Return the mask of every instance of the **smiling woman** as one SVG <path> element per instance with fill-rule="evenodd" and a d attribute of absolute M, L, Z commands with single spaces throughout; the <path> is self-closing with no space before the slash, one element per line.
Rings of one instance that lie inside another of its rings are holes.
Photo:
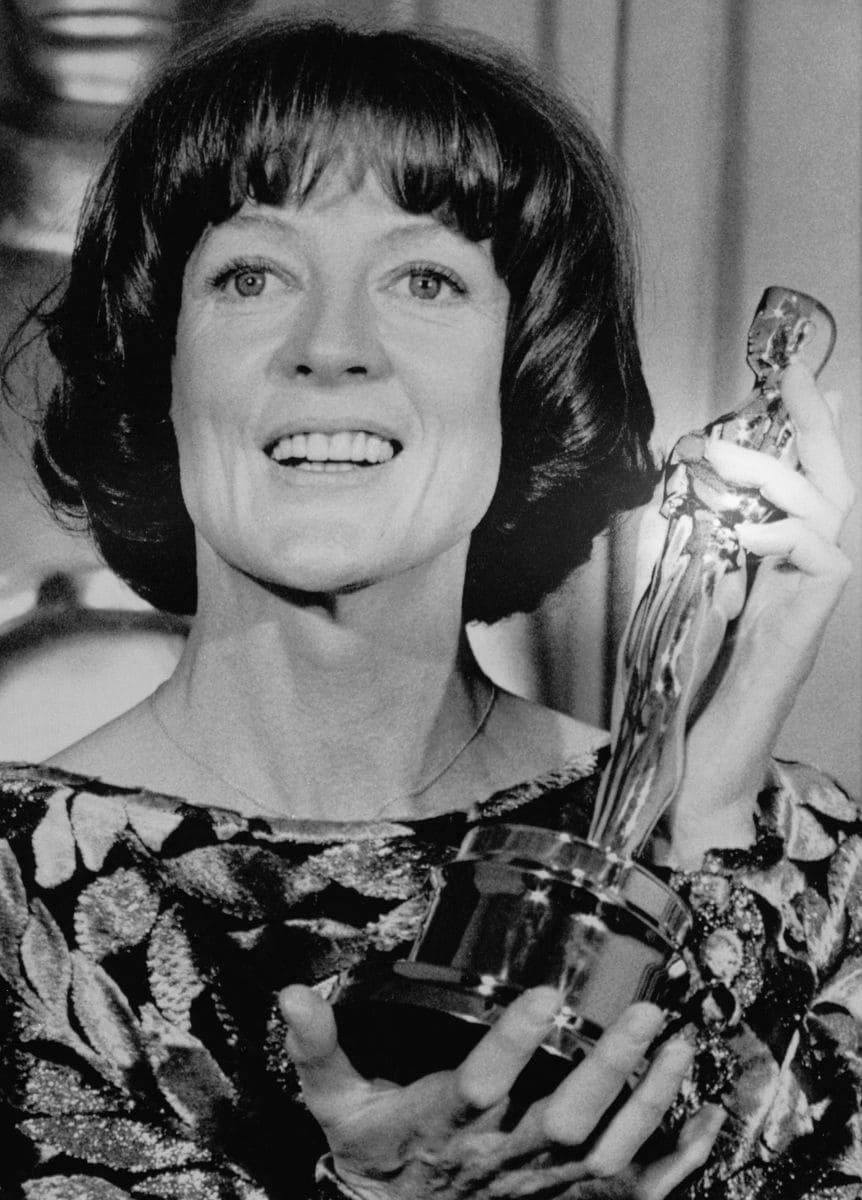
<path fill-rule="evenodd" d="M 495 687 L 472 658 L 463 626 L 532 608 L 579 563 L 612 514 L 647 498 L 657 475 L 647 443 L 653 423 L 634 332 L 635 292 L 626 205 L 604 153 L 579 116 L 497 48 L 400 32 L 363 33 L 326 22 L 269 22 L 206 38 L 172 61 L 124 121 L 85 211 L 67 286 L 40 314 L 62 378 L 38 418 L 34 462 L 55 509 L 87 527 L 108 563 L 149 601 L 194 618 L 177 670 L 149 699 L 42 765 L 3 767 L 0 893 L 4 1178 L 32 1200 L 150 1196 L 235 1200 L 338 1196 L 364 1200 L 509 1200 L 515 1196 L 810 1200 L 853 1186 L 859 1106 L 852 941 L 861 831 L 849 798 L 815 772 L 765 767 L 787 699 L 804 674 L 847 570 L 833 544 L 849 497 L 829 409 L 802 368 L 788 372 L 785 402 L 805 435 L 799 476 L 753 452 L 714 466 L 731 483 L 765 488 L 790 514 L 765 532 L 754 616 L 742 615 L 726 684 L 690 731 L 691 763 L 663 840 L 648 848 L 695 910 L 685 1035 L 651 1002 L 631 1005 L 555 1090 L 526 1105 L 517 1080 L 563 1016 L 556 987 L 525 991 L 465 1057 L 406 1086 L 361 1076 L 341 1048 L 328 990 L 342 969 L 403 955 L 424 918 L 424 880 L 474 826 L 504 819 L 584 833 L 608 735 Z M 737 724 L 732 753 L 710 754 L 731 712 Z M 788 628 L 799 652 L 787 667 Z"/>
<path fill-rule="evenodd" d="M 487 511 L 497 485 L 500 462 L 500 387 L 509 293 L 496 271 L 488 241 L 474 242 L 427 216 L 404 213 L 370 173 L 360 185 L 339 171 L 325 174 L 302 205 L 246 206 L 234 217 L 204 234 L 186 266 L 172 373 L 172 418 L 177 437 L 184 504 L 195 526 L 201 595 L 224 595 L 214 574 L 220 561 L 287 589 L 330 595 L 395 577 L 406 570 L 439 572 L 443 553 L 454 587 L 460 589 L 472 532 Z"/>
<path fill-rule="evenodd" d="M 74 273 L 66 297 L 47 322 L 52 348 L 66 368 L 66 393 L 88 407 L 92 439 L 64 438 L 62 408 L 49 415 L 50 451 L 42 457 L 46 482 L 59 507 L 77 512 L 82 488 L 94 536 L 116 570 L 159 607 L 186 613 L 195 609 L 194 535 L 178 496 L 169 427 L 170 357 L 187 259 L 207 229 L 220 239 L 226 219 L 251 214 L 284 244 L 286 228 L 263 221 L 288 201 L 300 206 L 339 171 L 352 186 L 370 177 L 397 208 L 402 224 L 421 217 L 430 235 L 461 234 L 462 251 L 481 266 L 487 253 L 512 298 L 500 399 L 503 449 L 500 486 L 471 548 L 464 603 L 465 617 L 489 620 L 532 607 L 582 560 L 612 511 L 647 499 L 654 479 L 646 443 L 653 421 L 634 336 L 634 275 L 625 201 L 599 144 L 577 114 L 506 57 L 478 46 L 454 55 L 446 44 L 392 31 L 364 40 L 361 63 L 354 42 L 319 24 L 301 32 L 307 49 L 294 56 L 264 29 L 246 31 L 241 65 L 229 37 L 217 35 L 169 69 L 127 121 L 95 193 L 76 257 L 95 271 Z M 100 345 L 96 378 L 79 349 L 96 339 Z M 231 261 L 231 250 L 213 273 L 266 264 Z M 431 279 L 414 249 L 399 262 L 423 268 L 412 279 Z M 115 469 L 117 437 L 133 472 Z M 348 302 L 350 336 L 363 333 Z M 336 234 L 331 250 L 348 253 L 348 242 Z M 448 341 L 434 372 L 447 368 Z M 153 490 L 154 471 L 166 486 Z M 82 481 L 69 491 L 67 476 Z"/>

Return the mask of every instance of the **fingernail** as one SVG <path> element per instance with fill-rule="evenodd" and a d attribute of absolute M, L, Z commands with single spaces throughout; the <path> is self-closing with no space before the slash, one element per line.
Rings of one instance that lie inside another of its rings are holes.
<path fill-rule="evenodd" d="M 688 1068 L 694 1060 L 695 1054 L 695 1047 L 686 1038 L 675 1036 L 661 1047 L 659 1054 L 665 1066 L 682 1071 Z"/>
<path fill-rule="evenodd" d="M 632 1036 L 637 1038 L 652 1039 L 660 1032 L 665 1020 L 665 1013 L 655 1006 L 648 1004 L 638 1004 L 631 1007 L 625 1015 L 625 1021 L 627 1032 Z"/>
<path fill-rule="evenodd" d="M 292 1029 L 293 1021 L 294 1016 L 290 1000 L 280 996 L 279 999 L 279 1009 L 282 1017 L 286 1024 Z"/>
<path fill-rule="evenodd" d="M 302 1017 L 308 1008 L 308 1001 L 304 993 L 298 991 L 293 987 L 289 987 L 282 990 L 278 997 L 279 1007 L 283 1018 L 289 1024 Z"/>
<path fill-rule="evenodd" d="M 308 1047 L 302 1035 L 302 1021 L 308 1010 L 306 996 L 295 991 L 291 986 L 279 993 L 278 1002 L 280 1011 L 287 1026 L 285 1038 L 285 1048 L 290 1058 L 297 1064 L 303 1063 L 308 1057 Z"/>
<path fill-rule="evenodd" d="M 297 1062 L 302 1059 L 302 1044 L 295 1031 L 293 1021 L 296 1008 L 290 995 L 286 992 L 281 992 L 278 998 L 279 1009 L 287 1027 L 285 1038 L 285 1047 L 290 1058 Z"/>
<path fill-rule="evenodd" d="M 707 1113 L 703 1120 L 712 1128 L 718 1129 L 724 1124 L 729 1115 L 728 1111 L 721 1105 L 717 1104 L 707 1104 L 701 1111 Z"/>
<path fill-rule="evenodd" d="M 715 1136 L 721 1128 L 729 1115 L 726 1109 L 719 1104 L 707 1103 L 694 1116 L 691 1121 L 692 1132 L 694 1136 Z"/>
<path fill-rule="evenodd" d="M 688 1021 L 672 1031 L 672 1037 L 684 1041 L 696 1049 L 699 1041 L 697 1027 L 692 1021 Z M 669 1035 L 667 1041 L 672 1040 Z"/>
<path fill-rule="evenodd" d="M 532 989 L 528 994 L 527 1011 L 529 1016 L 539 1024 L 546 1024 L 553 1020 L 561 1008 L 561 996 L 558 990 L 546 987 Z"/>
<path fill-rule="evenodd" d="M 768 530 L 764 527 L 754 523 L 745 523 L 736 527 L 736 535 L 742 548 L 756 555 L 764 553 L 764 545 L 768 548 L 770 544 Z M 765 543 L 763 538 L 767 539 Z"/>

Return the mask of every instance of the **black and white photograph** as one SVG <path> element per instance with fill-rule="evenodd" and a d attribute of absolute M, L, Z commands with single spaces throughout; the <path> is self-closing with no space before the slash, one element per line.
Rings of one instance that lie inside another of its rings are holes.
<path fill-rule="evenodd" d="M 862 121 L 862 11 L 853 0 L 0 0 L 0 1197 L 32 1200 L 862 1200 Z"/>

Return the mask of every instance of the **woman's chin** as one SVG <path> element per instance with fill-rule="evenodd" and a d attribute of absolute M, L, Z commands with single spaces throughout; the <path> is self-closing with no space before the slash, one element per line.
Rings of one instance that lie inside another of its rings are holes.
<path fill-rule="evenodd" d="M 249 581 L 284 599 L 340 597 L 389 593 L 404 599 L 431 591 L 441 604 L 445 595 L 459 603 L 469 543 L 469 532 L 452 544 L 448 539 L 428 540 L 428 545 L 404 545 L 404 539 L 391 538 L 388 546 L 380 546 L 381 538 L 355 538 L 347 545 L 344 538 L 270 538 L 252 548 L 223 539 L 217 551 L 212 542 L 200 537 L 198 561 L 200 590 L 216 595 L 233 591 L 238 580 L 243 591 Z"/>
<path fill-rule="evenodd" d="M 332 602 L 340 597 L 354 595 L 368 591 L 384 581 L 381 577 L 352 570 L 335 571 L 331 563 L 325 568 L 292 571 L 277 578 L 252 577 L 273 595 L 306 607 L 318 605 L 330 607 Z"/>

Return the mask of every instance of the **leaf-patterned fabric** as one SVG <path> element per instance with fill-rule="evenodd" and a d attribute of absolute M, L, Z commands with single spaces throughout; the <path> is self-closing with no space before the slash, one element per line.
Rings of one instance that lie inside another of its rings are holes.
<path fill-rule="evenodd" d="M 275 995 L 290 981 L 326 986 L 338 972 L 358 962 L 405 954 L 422 918 L 428 869 L 450 856 L 471 822 L 510 819 L 585 833 L 597 779 L 597 760 L 587 755 L 564 771 L 493 797 L 474 810 L 415 822 L 322 823 L 255 820 L 36 766 L 0 767 L 0 1049 L 2 1053 L 2 1195 L 37 1200 L 286 1200 L 332 1195 L 339 1187 L 317 1163 L 326 1148 L 297 1091 Z M 698 1029 L 699 1057 L 672 1116 L 677 1123 L 708 1098 L 721 1097 L 731 1113 L 710 1164 L 678 1193 L 689 1200 L 860 1200 L 862 1179 L 862 825 L 856 806 L 836 784 L 806 766 L 779 763 L 760 800 L 759 837 L 752 850 L 714 852 L 699 872 L 670 879 L 694 910 L 695 926 L 688 950 L 691 985 L 685 1013 Z"/>

